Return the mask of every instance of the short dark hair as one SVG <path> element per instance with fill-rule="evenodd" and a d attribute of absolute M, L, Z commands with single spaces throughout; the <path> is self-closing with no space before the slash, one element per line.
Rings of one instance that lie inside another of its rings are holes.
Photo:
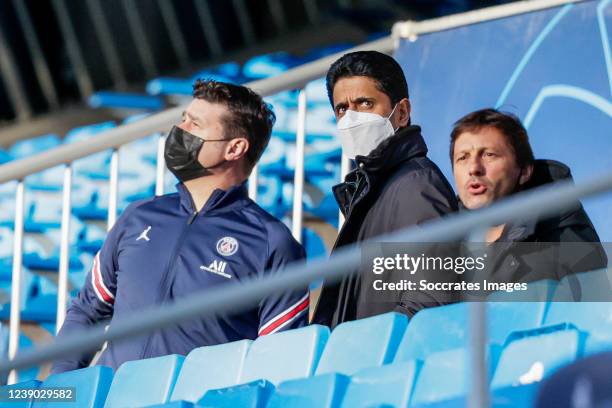
<path fill-rule="evenodd" d="M 326 80 L 327 91 L 330 102 L 333 107 L 333 90 L 337 81 L 343 78 L 357 76 L 361 76 L 368 77 L 376 81 L 379 90 L 387 95 L 391 100 L 392 106 L 401 100 L 409 97 L 408 87 L 404 73 L 398 62 L 390 56 L 376 51 L 358 51 L 350 53 L 344 55 L 333 63 L 327 73 Z"/>
<path fill-rule="evenodd" d="M 492 108 L 487 108 L 470 113 L 458 120 L 455 124 L 450 136 L 450 159 L 453 166 L 454 158 L 454 148 L 456 140 L 462 133 L 478 131 L 483 128 L 487 127 L 491 127 L 495 128 L 503 134 L 507 142 L 513 150 L 518 166 L 521 168 L 534 163 L 535 159 L 529 141 L 527 132 L 518 117 L 513 114 L 506 112 L 502 112 Z"/>
<path fill-rule="evenodd" d="M 197 79 L 193 87 L 193 97 L 212 103 L 224 104 L 230 112 L 223 119 L 226 138 L 242 136 L 246 137 L 249 142 L 249 148 L 246 154 L 247 166 L 247 171 L 250 171 L 260 158 L 269 142 L 276 117 L 270 106 L 263 101 L 262 97 L 247 87 L 211 80 Z"/>

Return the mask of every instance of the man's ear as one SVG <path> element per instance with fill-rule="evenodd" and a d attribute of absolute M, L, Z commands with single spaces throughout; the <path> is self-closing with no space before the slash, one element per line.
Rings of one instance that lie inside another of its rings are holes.
<path fill-rule="evenodd" d="M 528 164 L 530 165 L 527 165 L 521 169 L 521 175 L 519 180 L 519 184 L 522 186 L 530 180 L 533 174 L 533 168 L 534 168 L 533 164 Z"/>
<path fill-rule="evenodd" d="M 228 144 L 227 149 L 225 155 L 225 159 L 229 161 L 238 160 L 246 155 L 250 146 L 248 139 L 240 137 L 231 140 Z"/>
<path fill-rule="evenodd" d="M 406 97 L 398 102 L 396 109 L 396 111 L 394 115 L 396 119 L 393 124 L 396 129 L 408 126 L 410 123 L 411 106 L 410 102 Z"/>

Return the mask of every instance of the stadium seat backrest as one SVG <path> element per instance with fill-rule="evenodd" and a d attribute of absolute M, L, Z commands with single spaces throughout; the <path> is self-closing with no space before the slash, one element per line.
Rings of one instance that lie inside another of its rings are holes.
<path fill-rule="evenodd" d="M 558 302 L 576 301 L 587 302 L 596 302 L 594 301 L 608 302 L 612 301 L 612 280 L 611 276 L 612 270 L 602 269 L 593 271 L 573 274 L 568 275 L 561 279 L 553 297 L 553 301 Z"/>
<path fill-rule="evenodd" d="M 22 390 L 35 389 L 40 387 L 42 381 L 34 380 L 25 381 L 11 385 L 0 386 L 0 393 L 6 397 L 10 395 L 8 390 Z M 32 401 L 18 402 L 0 402 L 0 408 L 28 408 L 32 407 L 33 403 Z"/>
<path fill-rule="evenodd" d="M 467 303 L 457 303 L 449 305 L 425 309 L 418 312 L 410 321 L 396 355 L 395 362 L 415 359 L 425 360 L 430 354 L 441 351 L 467 347 L 469 328 L 469 309 Z M 487 302 L 488 339 L 491 344 L 502 345 L 510 333 L 514 331 L 534 329 L 540 327 L 546 310 L 547 304 L 543 302 Z"/>
<path fill-rule="evenodd" d="M 57 388 L 58 387 L 74 387 L 75 393 L 76 401 L 71 403 L 67 402 L 64 404 L 82 408 L 94 408 L 103 407 L 113 378 L 113 371 L 110 367 L 98 366 L 85 368 L 51 375 L 42 383 L 41 387 Z M 44 402 L 35 402 L 33 406 L 36 408 L 49 407 L 58 407 L 59 402 Z"/>
<path fill-rule="evenodd" d="M 272 334 L 257 338 L 249 349 L 241 376 L 240 382 L 247 382 L 259 379 L 265 379 L 274 384 L 287 380 L 311 376 L 314 372 L 329 337 L 329 328 L 319 325 L 312 325 L 301 328 Z"/>
<path fill-rule="evenodd" d="M 487 309 L 488 335 L 490 343 L 503 345 L 512 332 L 536 329 L 542 325 L 548 305 L 547 302 L 515 301 L 513 302 L 489 302 Z"/>
<path fill-rule="evenodd" d="M 467 303 L 457 303 L 449 305 L 424 309 L 415 314 L 410 320 L 395 357 L 395 362 L 410 361 L 414 359 L 424 360 L 429 355 L 435 352 L 464 347 L 466 342 L 467 330 Z"/>
<path fill-rule="evenodd" d="M 408 405 L 417 375 L 418 371 L 419 365 L 416 361 L 411 361 L 392 364 L 380 367 L 364 369 L 360 371 L 352 376 L 341 405 L 343 407 L 350 408 L 378 406 L 385 406 L 404 407 Z"/>
<path fill-rule="evenodd" d="M 268 381 L 264 380 L 259 380 L 253 382 L 220 389 L 212 390 L 207 391 L 205 395 L 197 402 L 197 407 L 214 408 L 263 408 L 267 405 L 268 400 L 274 389 L 274 385 Z"/>
<path fill-rule="evenodd" d="M 545 326 L 554 325 L 561 323 L 571 323 L 581 330 L 587 332 L 594 330 L 598 330 L 607 327 L 612 331 L 612 302 L 552 302 L 547 313 L 544 323 Z"/>
<path fill-rule="evenodd" d="M 178 355 L 168 355 L 160 357 L 126 362 L 120 366 L 115 374 L 104 408 L 144 406 L 167 402 L 172 392 L 185 357 Z"/>
<path fill-rule="evenodd" d="M 226 387 L 238 384 L 240 376 L 247 353 L 252 341 L 247 339 L 218 345 L 201 347 L 193 350 L 186 356 L 178 377 L 170 401 L 177 401 L 182 400 L 195 402 L 201 398 L 207 390 Z"/>
<path fill-rule="evenodd" d="M 393 359 L 407 324 L 407 316 L 397 313 L 388 313 L 341 324 L 333 330 L 315 373 L 322 374 L 330 372 L 335 372 L 350 375 L 364 368 L 375 367 L 390 363 Z"/>
<path fill-rule="evenodd" d="M 590 331 L 587 338 L 585 343 L 584 354 L 586 356 L 602 352 L 612 351 L 612 326 L 608 326 L 603 328 Z"/>
<path fill-rule="evenodd" d="M 490 406 L 497 408 L 533 407 L 538 393 L 539 384 L 530 384 L 530 385 L 510 387 L 506 387 L 502 389 L 495 390 L 490 393 Z M 469 394 L 464 396 L 428 403 L 409 405 L 413 408 L 461 408 L 469 406 Z"/>
<path fill-rule="evenodd" d="M 349 383 L 350 377 L 340 374 L 334 373 L 328 373 L 303 379 L 286 381 L 277 386 L 268 403 L 267 408 L 283 408 L 287 407 L 298 408 L 308 408 L 312 407 L 329 408 L 334 408 L 338 407 Z"/>
<path fill-rule="evenodd" d="M 470 353 L 468 348 L 459 348 L 455 349 L 442 351 L 431 354 L 424 362 L 419 372 L 417 380 L 411 400 L 411 405 L 428 403 L 466 396 L 471 386 L 470 380 L 471 376 L 469 362 Z M 491 346 L 487 348 L 488 368 L 489 376 L 492 374 L 498 360 L 500 348 L 499 346 Z"/>
<path fill-rule="evenodd" d="M 570 329 L 516 339 L 505 346 L 494 374 L 491 385 L 493 389 L 511 386 L 526 385 L 540 381 L 562 364 L 573 361 L 581 354 L 581 335 L 579 331 L 574 329 Z"/>
<path fill-rule="evenodd" d="M 146 408 L 191 408 L 195 407 L 194 403 L 186 401 L 173 401 L 162 404 L 158 404 L 149 406 Z"/>
<path fill-rule="evenodd" d="M 30 156 L 57 147 L 61 144 L 61 141 L 57 135 L 53 134 L 48 134 L 32 138 L 21 140 L 13 144 L 9 150 L 12 157 L 18 159 Z"/>

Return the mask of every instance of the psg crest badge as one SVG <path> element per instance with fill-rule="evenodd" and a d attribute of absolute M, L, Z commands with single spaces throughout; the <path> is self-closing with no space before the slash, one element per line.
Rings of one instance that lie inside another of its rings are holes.
<path fill-rule="evenodd" d="M 236 253 L 239 246 L 238 242 L 235 238 L 227 236 L 222 238 L 217 242 L 216 247 L 218 253 L 223 256 L 230 256 Z"/>

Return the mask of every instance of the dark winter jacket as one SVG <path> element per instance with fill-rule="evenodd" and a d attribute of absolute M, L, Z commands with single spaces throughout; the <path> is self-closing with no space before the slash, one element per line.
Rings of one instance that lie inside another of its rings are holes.
<path fill-rule="evenodd" d="M 216 189 L 200 211 L 196 211 L 190 193 L 184 185 L 178 184 L 178 192 L 135 203 L 128 207 L 109 233 L 101 250 L 96 256 L 85 285 L 71 304 L 58 338 L 66 338 L 95 324 L 110 319 L 111 328 L 115 319 L 138 318 L 139 311 L 198 294 L 203 296 L 225 285 L 245 285 L 268 274 L 281 274 L 286 264 L 304 259 L 303 247 L 295 241 L 284 224 L 267 213 L 249 198 L 244 183 L 225 191 Z M 252 310 L 234 314 L 227 313 L 184 321 L 173 327 L 158 330 L 150 334 L 108 344 L 98 363 L 116 369 L 125 361 L 175 354 L 185 355 L 197 347 L 247 339 L 307 325 L 309 290 L 305 289 L 276 293 L 264 299 Z M 52 372 L 61 372 L 87 366 L 92 358 L 91 354 L 56 360 Z"/>
<path fill-rule="evenodd" d="M 401 130 L 382 143 L 366 157 L 356 156 L 356 169 L 347 175 L 344 182 L 334 187 L 333 191 L 345 219 L 333 249 L 364 241 L 439 217 L 457 210 L 457 200 L 449 183 L 436 165 L 426 157 L 427 149 L 419 126 L 410 126 Z M 334 327 L 343 322 L 396 310 L 412 315 L 425 305 L 422 301 L 403 296 L 398 301 L 385 302 L 373 301 L 360 292 L 362 274 L 371 273 L 365 270 L 346 277 L 339 283 L 324 283 L 313 322 Z M 438 304 L 437 300 L 425 297 L 426 304 Z"/>

